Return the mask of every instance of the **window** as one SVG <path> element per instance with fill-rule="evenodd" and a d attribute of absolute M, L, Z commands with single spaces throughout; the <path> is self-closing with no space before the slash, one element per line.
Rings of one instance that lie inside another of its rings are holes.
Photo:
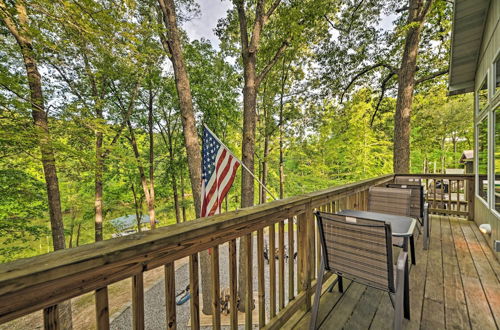
<path fill-rule="evenodd" d="M 477 92 L 478 106 L 478 111 L 479 111 L 483 110 L 486 106 L 488 102 L 488 91 L 487 74 L 481 85 L 481 86 Z"/>
<path fill-rule="evenodd" d="M 494 192 L 495 208 L 497 212 L 500 212 L 500 107 L 497 107 L 494 113 L 495 115 L 495 141 L 494 152 L 495 158 L 494 167 L 495 175 L 494 188 Z"/>
<path fill-rule="evenodd" d="M 488 186 L 487 180 L 488 160 L 488 118 L 487 116 L 477 125 L 478 143 L 478 148 L 477 152 L 478 156 L 478 194 L 486 201 L 488 200 L 487 196 Z"/>

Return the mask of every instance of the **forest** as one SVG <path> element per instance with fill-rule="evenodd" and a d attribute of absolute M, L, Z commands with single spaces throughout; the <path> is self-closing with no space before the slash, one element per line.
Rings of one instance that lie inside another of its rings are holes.
<path fill-rule="evenodd" d="M 199 215 L 201 133 L 206 124 L 255 174 L 278 199 L 393 172 L 442 173 L 445 169 L 464 167 L 459 162 L 462 152 L 473 148 L 472 95 L 446 96 L 452 7 L 448 0 L 366 0 L 223 0 L 228 9 L 214 25 L 213 35 L 218 41 L 192 37 L 186 27 L 204 15 L 200 1 L 218 7 L 222 1 L 175 0 L 0 0 L 0 263 L 113 238 L 118 232 L 110 220 L 131 214 L 135 220 L 149 215 L 149 227 L 166 226 L 194 219 Z M 246 172 L 239 171 L 222 208 L 227 211 L 273 200 Z"/>

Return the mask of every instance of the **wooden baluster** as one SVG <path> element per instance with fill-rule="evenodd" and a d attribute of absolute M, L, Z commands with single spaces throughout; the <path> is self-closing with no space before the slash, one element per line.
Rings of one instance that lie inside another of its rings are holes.
<path fill-rule="evenodd" d="M 264 264 L 264 233 L 262 228 L 257 231 L 257 247 L 258 269 L 258 292 L 259 314 L 259 328 L 265 327 L 265 287 Z"/>
<path fill-rule="evenodd" d="M 253 254 L 252 245 L 252 233 L 246 235 L 245 246 L 246 244 L 246 258 L 245 262 L 247 263 L 246 284 L 246 294 L 245 327 L 247 330 L 251 330 L 253 326 L 252 324 L 253 296 L 253 278 L 252 273 L 253 267 L 252 258 Z"/>
<path fill-rule="evenodd" d="M 276 249 L 275 242 L 275 224 L 269 226 L 269 261 L 270 283 L 269 293 L 270 299 L 270 318 L 272 319 L 276 314 L 276 263 L 275 256 L 276 258 L 275 249 Z"/>
<path fill-rule="evenodd" d="M 451 197 L 453 190 L 453 182 L 452 180 L 448 180 L 448 210 L 452 211 L 451 206 Z"/>
<path fill-rule="evenodd" d="M 175 271 L 174 262 L 169 262 L 171 263 L 166 264 L 164 268 L 165 282 L 165 296 L 166 318 L 166 328 L 176 330 L 176 302 L 175 297 L 176 299 L 175 278 Z"/>
<path fill-rule="evenodd" d="M 236 307 L 237 303 L 237 263 L 236 240 L 234 239 L 229 242 L 229 270 L 230 292 L 230 321 L 231 329 L 238 329 L 238 311 Z"/>
<path fill-rule="evenodd" d="M 298 248 L 297 246 L 298 254 L 298 272 L 299 292 L 305 292 L 305 301 L 302 307 L 305 311 L 310 310 L 311 304 L 311 295 L 310 288 L 311 284 L 310 275 L 312 270 L 310 268 L 311 253 L 310 248 L 308 231 L 310 214 L 312 214 L 312 209 L 310 203 L 306 208 L 305 213 L 300 214 L 298 217 L 298 227 L 297 238 Z"/>
<path fill-rule="evenodd" d="M 318 271 L 321 265 L 321 255 L 320 251 L 321 247 L 321 243 L 319 239 L 319 228 L 317 225 L 316 221 L 315 220 L 315 224 L 316 240 L 316 265 L 315 270 L 316 268 L 315 274 L 317 274 L 317 269 Z M 321 212 L 322 211 L 327 212 L 327 206 L 329 205 L 324 205 L 320 207 Z"/>
<path fill-rule="evenodd" d="M 315 265 L 316 259 L 316 254 L 315 245 L 316 235 L 314 214 L 312 208 L 306 208 L 307 214 L 306 212 L 307 226 L 307 241 L 309 246 L 308 248 L 310 252 L 309 263 L 308 272 L 309 270 L 309 287 L 311 287 L 311 283 L 313 279 L 315 279 L 317 274 Z"/>
<path fill-rule="evenodd" d="M 433 181 L 434 189 L 434 196 L 432 206 L 433 204 L 433 209 L 436 209 L 437 196 L 436 185 L 437 187 L 436 183 L 436 179 L 435 177 Z"/>
<path fill-rule="evenodd" d="M 219 249 L 218 245 L 212 248 L 210 256 L 211 256 L 211 269 L 212 279 L 211 283 L 212 303 L 212 317 L 213 329 L 219 330 L 221 328 L 220 309 L 220 288 L 219 265 Z"/>
<path fill-rule="evenodd" d="M 430 186 L 429 179 L 426 179 L 425 182 L 425 201 L 428 202 L 429 202 L 429 188 Z M 430 205 L 429 206 L 430 208 Z"/>
<path fill-rule="evenodd" d="M 444 193 L 445 181 L 443 178 L 441 181 L 442 182 L 441 186 L 440 203 L 442 209 L 445 209 L 444 197 Z M 444 213 L 446 214 L 447 213 L 443 212 Z"/>
<path fill-rule="evenodd" d="M 96 325 L 98 330 L 105 330 L 109 329 L 110 324 L 109 323 L 109 312 L 108 297 L 108 293 L 107 286 L 97 289 L 95 292 L 95 299 L 96 321 Z"/>
<path fill-rule="evenodd" d="M 44 329 L 47 330 L 58 330 L 60 329 L 59 316 L 59 310 L 58 305 L 54 305 L 49 307 L 48 307 L 43 310 L 44 322 Z"/>
<path fill-rule="evenodd" d="M 475 183 L 475 179 L 471 179 L 467 181 L 467 207 L 468 217 L 467 215 L 468 220 L 473 220 L 474 218 L 474 197 Z"/>
<path fill-rule="evenodd" d="M 285 307 L 285 289 L 284 291 L 285 283 L 285 255 L 284 232 L 284 220 L 281 220 L 278 225 L 278 233 L 279 259 L 278 280 L 279 284 L 278 289 L 278 297 L 279 311 Z"/>
<path fill-rule="evenodd" d="M 461 207 L 460 190 L 461 184 L 465 189 L 465 181 L 463 181 L 457 180 L 457 189 L 456 193 L 457 193 L 456 197 L 457 201 L 457 211 L 461 211 L 462 208 Z"/>
<path fill-rule="evenodd" d="M 294 255 L 295 251 L 294 246 L 294 225 L 293 221 L 294 217 L 288 218 L 288 250 L 289 255 L 288 274 L 288 300 L 290 301 L 294 299 L 294 283 L 295 279 L 294 272 L 294 266 L 295 262 Z"/>
<path fill-rule="evenodd" d="M 132 277 L 132 300 L 133 322 L 133 330 L 140 330 L 144 329 L 144 295 L 143 278 L 143 274 L 141 271 L 140 273 Z"/>
<path fill-rule="evenodd" d="M 199 288 L 198 257 L 197 253 L 190 256 L 189 259 L 190 286 L 190 292 L 191 296 L 190 301 L 191 325 L 191 329 L 199 329 L 200 327 Z"/>

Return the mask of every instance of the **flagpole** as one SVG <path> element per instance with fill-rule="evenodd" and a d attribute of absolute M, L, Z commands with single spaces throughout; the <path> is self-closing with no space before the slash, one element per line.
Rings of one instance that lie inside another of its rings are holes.
<path fill-rule="evenodd" d="M 271 197 L 275 200 L 277 200 L 277 199 L 267 188 L 243 163 L 239 158 L 235 156 L 229 148 L 212 132 L 204 122 L 204 127 L 211 133 L 214 138 L 228 150 L 231 155 L 239 161 L 242 167 L 243 168 L 256 180 Z"/>

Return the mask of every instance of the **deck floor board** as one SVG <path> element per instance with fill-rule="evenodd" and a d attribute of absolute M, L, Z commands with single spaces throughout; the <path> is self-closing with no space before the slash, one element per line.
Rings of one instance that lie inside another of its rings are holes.
<path fill-rule="evenodd" d="M 496 260 L 487 243 L 473 222 L 453 217 L 439 216 L 431 216 L 431 243 L 428 251 L 422 250 L 422 236 L 416 242 L 417 264 L 410 269 L 411 321 L 404 320 L 404 329 L 500 329 L 500 263 Z M 321 316 L 321 329 L 392 329 L 393 309 L 389 298 L 386 293 L 352 282 L 347 288 L 344 295 L 339 296 L 338 292 L 332 293 L 325 292 L 321 298 L 320 312 Z M 311 315 L 307 314 L 300 320 L 292 324 L 287 324 L 284 328 L 304 329 Z"/>

